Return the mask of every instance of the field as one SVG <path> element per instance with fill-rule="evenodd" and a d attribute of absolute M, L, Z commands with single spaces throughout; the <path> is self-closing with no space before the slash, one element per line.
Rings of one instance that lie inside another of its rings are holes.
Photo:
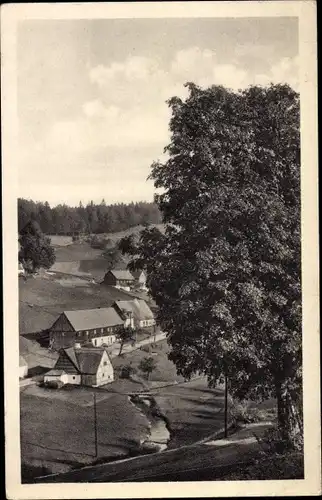
<path fill-rule="evenodd" d="M 98 457 L 95 456 L 94 419 L 93 398 L 93 390 L 89 389 L 74 388 L 70 393 L 60 392 L 60 399 L 49 390 L 31 386 L 21 390 L 20 400 L 21 414 L 21 450 L 22 462 L 27 465 L 42 466 L 52 472 L 66 471 L 73 467 L 92 463 L 98 459 L 109 459 L 128 455 L 132 449 L 136 449 L 140 440 L 147 436 L 148 429 L 148 421 L 129 401 L 126 395 L 103 393 L 104 397 L 97 397 L 97 415 Z M 69 397 L 62 398 L 64 394 Z"/>
<path fill-rule="evenodd" d="M 126 300 L 130 297 L 127 293 L 110 286 L 95 284 L 87 280 L 81 280 L 76 277 L 72 277 L 55 273 L 54 275 L 48 275 L 27 279 L 27 281 L 19 280 L 19 328 L 20 334 L 26 334 L 39 332 L 50 327 L 62 311 L 69 310 L 104 307 L 110 307 L 115 300 Z"/>
<path fill-rule="evenodd" d="M 128 381 L 118 380 L 106 387 L 107 391 L 119 390 L 128 391 L 149 391 L 153 396 L 162 413 L 169 423 L 171 430 L 171 437 L 170 448 L 190 444 L 205 437 L 221 428 L 224 424 L 223 411 L 223 388 L 209 389 L 205 377 L 197 378 L 185 383 L 183 377 L 177 375 L 175 366 L 168 358 L 169 347 L 165 340 L 155 343 L 156 347 L 150 353 L 139 350 L 133 351 L 122 356 L 113 358 L 113 366 L 117 370 L 123 365 L 130 365 L 137 369 L 142 358 L 152 355 L 157 364 L 156 370 L 152 372 L 148 381 L 144 380 L 141 373 L 142 386 L 132 384 L 128 387 Z"/>
<path fill-rule="evenodd" d="M 155 384 L 153 383 L 165 382 L 176 383 L 184 380 L 181 376 L 177 375 L 175 366 L 172 362 L 168 360 L 167 354 L 169 351 L 169 347 L 165 339 L 153 345 L 156 347 L 144 346 L 143 350 L 139 349 L 125 354 L 120 357 L 118 356 L 113 359 L 113 365 L 115 369 L 119 369 L 121 366 L 130 364 L 134 368 L 137 370 L 140 362 L 144 358 L 152 356 L 156 363 L 156 369 L 152 372 L 148 381 L 144 381 L 144 384 L 148 387 L 152 388 Z"/>
<path fill-rule="evenodd" d="M 71 236 L 59 235 L 47 235 L 50 239 L 51 240 L 51 244 L 56 247 L 64 246 L 68 245 L 72 243 L 72 238 Z"/>
<path fill-rule="evenodd" d="M 145 229 L 143 225 L 138 225 L 123 231 L 112 233 L 105 233 L 97 236 L 102 237 L 106 239 L 110 239 L 112 243 L 116 244 L 121 238 L 128 236 L 133 234 L 134 236 L 139 234 L 143 229 Z M 150 228 L 154 227 L 158 229 L 162 232 L 164 232 L 165 228 L 166 227 L 162 224 L 152 224 L 149 226 Z"/>
<path fill-rule="evenodd" d="M 102 256 L 102 250 L 92 248 L 89 243 L 82 241 L 72 243 L 71 238 L 62 236 L 51 236 L 53 244 L 55 247 L 56 261 L 51 269 L 54 271 L 77 275 L 86 275 L 91 276 L 97 280 L 102 280 L 107 270 L 107 261 Z M 116 233 L 105 233 L 96 235 L 98 239 L 110 239 L 110 246 L 115 246 L 120 239 L 131 234 L 138 235 L 140 231 L 145 228 L 142 226 L 135 226 L 135 227 Z M 123 256 L 114 267 L 124 269 L 128 262 L 128 256 Z M 150 227 L 156 227 L 163 231 L 165 226 L 161 225 L 153 225 Z"/>

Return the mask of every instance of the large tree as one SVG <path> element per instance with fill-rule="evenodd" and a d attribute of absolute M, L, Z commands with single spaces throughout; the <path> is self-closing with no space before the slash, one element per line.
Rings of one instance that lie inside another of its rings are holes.
<path fill-rule="evenodd" d="M 33 273 L 42 267 L 48 269 L 55 263 L 55 253 L 49 238 L 44 235 L 41 230 L 38 223 L 35 221 L 29 221 L 21 230 L 19 240 L 20 248 L 18 258 L 26 270 Z"/>
<path fill-rule="evenodd" d="M 133 256 L 130 269 L 145 267 L 148 277 L 148 287 L 159 308 L 158 321 L 164 331 L 168 332 L 168 341 L 172 348 L 170 356 L 182 376 L 189 377 L 196 371 L 207 375 L 210 385 L 215 385 L 223 376 L 228 376 L 231 392 L 238 397 L 265 398 L 273 396 L 277 398 L 279 423 L 284 438 L 292 443 L 296 429 L 301 428 L 301 328 L 300 171 L 299 95 L 287 85 L 272 85 L 266 88 L 254 87 L 235 93 L 219 86 L 203 90 L 193 84 L 188 84 L 189 94 L 187 100 L 173 98 L 168 102 L 173 111 L 170 123 L 171 143 L 164 149 L 169 158 L 163 163 L 153 163 L 151 175 L 156 188 L 162 188 L 163 193 L 155 197 L 167 228 L 164 235 L 155 229 L 144 229 L 137 246 L 128 237 L 119 247 Z"/>

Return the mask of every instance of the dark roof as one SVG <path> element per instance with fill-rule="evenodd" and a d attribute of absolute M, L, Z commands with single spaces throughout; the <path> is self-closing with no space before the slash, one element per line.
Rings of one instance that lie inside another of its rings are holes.
<path fill-rule="evenodd" d="M 75 331 L 86 330 L 107 327 L 111 326 L 122 325 L 123 323 L 122 319 L 113 307 L 103 308 L 71 311 L 64 311 L 65 315 Z"/>
<path fill-rule="evenodd" d="M 48 371 L 45 375 L 59 376 L 68 372 L 64 371 L 66 370 L 60 369 L 61 370 L 56 369 L 52 369 Z"/>
<path fill-rule="evenodd" d="M 91 348 L 82 348 L 80 349 L 75 349 L 75 352 L 79 367 L 80 372 L 83 374 L 96 374 L 104 352 L 107 352 L 103 349 Z"/>
<path fill-rule="evenodd" d="M 137 271 L 132 271 L 132 276 L 133 274 L 134 278 L 138 279 L 141 276 L 142 272 L 145 276 L 145 271 L 143 270 L 135 270 Z"/>
<path fill-rule="evenodd" d="M 62 370 L 67 373 L 72 374 L 77 374 L 79 373 L 79 369 L 78 362 L 75 356 L 74 348 L 70 347 L 72 348 L 62 349 L 60 350 L 59 357 L 54 367 L 55 370 Z"/>
<path fill-rule="evenodd" d="M 80 348 L 75 348 L 71 348 L 63 349 L 61 355 L 60 359 L 63 359 L 65 354 L 69 358 L 70 362 L 69 365 L 65 364 L 60 368 L 67 373 L 93 374 L 92 375 L 96 374 L 104 352 L 106 352 L 104 348 L 88 348 L 84 347 Z M 59 362 L 56 363 L 59 365 Z"/>
<path fill-rule="evenodd" d="M 116 301 L 115 303 L 121 311 L 125 311 L 129 313 L 132 313 L 135 318 L 139 320 L 153 319 L 154 317 L 153 313 L 150 308 L 144 300 L 138 299 L 132 299 L 134 300 L 122 301 Z"/>
<path fill-rule="evenodd" d="M 120 270 L 114 269 L 109 271 L 115 278 L 119 280 L 123 280 L 134 281 L 134 278 L 130 271 L 126 270 Z"/>

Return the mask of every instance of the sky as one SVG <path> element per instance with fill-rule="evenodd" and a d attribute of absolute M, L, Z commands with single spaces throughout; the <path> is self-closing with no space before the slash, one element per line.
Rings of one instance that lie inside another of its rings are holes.
<path fill-rule="evenodd" d="M 170 113 L 166 100 L 175 95 L 185 98 L 184 82 L 192 81 L 204 88 L 217 83 L 237 91 L 251 84 L 288 83 L 298 91 L 298 24 L 296 18 L 275 18 L 125 19 L 91 20 L 51 20 L 23 21 L 19 24 L 17 49 L 19 146 L 18 159 L 19 196 L 37 201 L 47 201 L 52 205 L 63 203 L 76 205 L 90 201 L 99 202 L 104 198 L 107 203 L 153 200 L 154 187 L 152 181 L 146 181 L 152 162 L 162 158 L 163 150 L 170 140 L 168 128 Z"/>

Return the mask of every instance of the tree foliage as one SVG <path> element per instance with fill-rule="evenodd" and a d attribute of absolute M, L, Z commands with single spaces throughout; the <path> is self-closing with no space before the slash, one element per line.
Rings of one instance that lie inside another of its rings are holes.
<path fill-rule="evenodd" d="M 204 373 L 212 386 L 224 375 L 228 375 L 231 393 L 240 398 L 277 397 L 279 423 L 284 432 L 289 438 L 294 429 L 291 417 L 301 405 L 301 327 L 300 162 L 299 95 L 286 85 L 272 85 L 266 88 L 253 86 L 237 94 L 217 85 L 204 90 L 188 83 L 189 96 L 185 101 L 174 97 L 168 102 L 173 112 L 170 123 L 171 143 L 164 149 L 169 158 L 163 163 L 157 162 L 152 165 L 151 177 L 163 193 L 155 197 L 167 227 L 164 236 L 156 228 L 143 230 L 138 246 L 128 240 L 120 247 L 133 257 L 130 268 L 145 267 L 148 277 L 147 285 L 159 308 L 158 321 L 164 331 L 168 332 L 168 341 L 172 347 L 170 355 L 181 375 L 189 377 L 196 372 Z M 294 421 L 301 422 L 300 411 Z"/>
<path fill-rule="evenodd" d="M 145 375 L 148 380 L 151 374 L 156 368 L 157 364 L 153 357 L 146 357 L 141 360 L 139 364 L 139 370 L 143 372 Z"/>
<path fill-rule="evenodd" d="M 18 256 L 18 261 L 23 264 L 24 269 L 32 273 L 36 272 L 40 267 L 47 269 L 53 265 L 55 261 L 55 252 L 48 237 L 44 236 L 37 222 L 31 221 L 21 230 L 19 240 L 20 248 Z"/>
<path fill-rule="evenodd" d="M 121 203 L 117 204 L 106 205 L 104 200 L 99 204 L 89 203 L 85 206 L 80 202 L 78 207 L 70 207 L 65 204 L 61 204 L 54 207 L 50 207 L 49 203 L 36 202 L 20 198 L 18 201 L 18 227 L 19 231 L 31 220 L 37 221 L 41 229 L 44 234 L 52 234 L 71 235 L 83 233 L 105 233 L 122 231 L 137 225 L 154 224 L 159 224 L 161 221 L 161 216 L 156 203 L 141 202 L 126 204 Z"/>
<path fill-rule="evenodd" d="M 117 330 L 116 333 L 116 337 L 117 339 L 120 343 L 120 348 L 118 356 L 121 356 L 123 348 L 125 343 L 132 341 L 134 336 L 134 332 L 133 328 L 129 327 L 120 326 Z"/>

